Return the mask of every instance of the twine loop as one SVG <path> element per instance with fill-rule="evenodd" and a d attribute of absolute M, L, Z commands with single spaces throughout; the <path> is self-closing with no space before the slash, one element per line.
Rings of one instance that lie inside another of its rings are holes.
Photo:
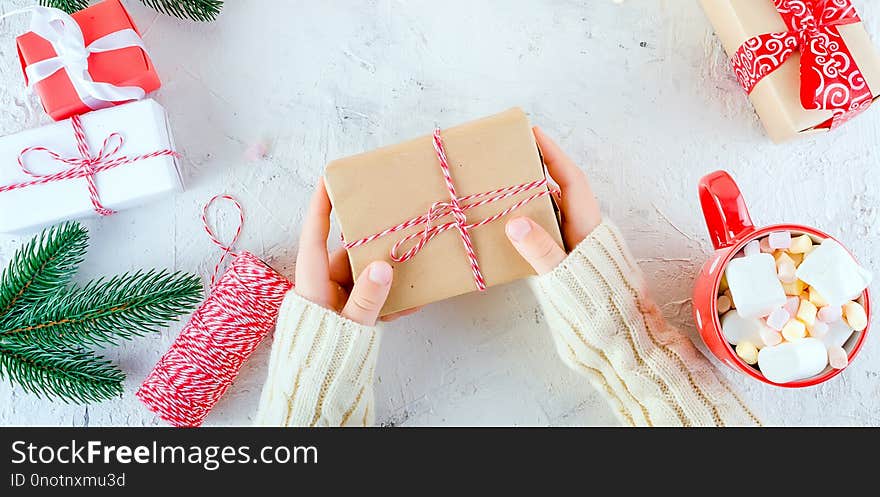
<path fill-rule="evenodd" d="M 212 289 L 215 285 L 219 271 L 225 260 L 228 255 L 235 255 L 233 248 L 237 242 L 241 234 L 245 218 L 243 209 L 240 203 L 232 196 L 228 194 L 218 194 L 209 199 L 204 206 L 202 212 L 202 217 L 203 228 L 212 242 L 222 250 L 221 256 L 214 268 L 211 278 Z M 208 219 L 208 213 L 210 206 L 219 200 L 227 200 L 231 202 L 238 213 L 239 217 L 239 221 L 232 240 L 227 244 L 221 241 L 215 233 Z"/>

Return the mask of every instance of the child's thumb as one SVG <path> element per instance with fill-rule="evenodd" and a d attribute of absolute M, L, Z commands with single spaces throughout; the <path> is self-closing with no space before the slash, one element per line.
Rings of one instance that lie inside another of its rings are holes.
<path fill-rule="evenodd" d="M 565 259 L 566 255 L 564 251 L 542 227 L 525 217 L 519 217 L 509 221 L 506 226 L 506 234 L 522 257 L 533 267 L 538 274 L 544 274 L 550 271 Z"/>
<path fill-rule="evenodd" d="M 387 262 L 379 261 L 370 264 L 355 282 L 349 298 L 341 312 L 344 317 L 361 324 L 369 326 L 374 325 L 390 291 L 393 274 L 392 268 Z"/>

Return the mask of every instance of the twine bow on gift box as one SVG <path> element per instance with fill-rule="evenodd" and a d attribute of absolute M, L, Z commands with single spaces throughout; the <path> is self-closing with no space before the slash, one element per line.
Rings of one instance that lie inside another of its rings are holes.
<path fill-rule="evenodd" d="M 19 155 L 18 162 L 21 172 L 35 179 L 28 181 L 6 185 L 0 185 L 0 193 L 66 180 L 82 178 L 86 179 L 91 201 L 95 211 L 102 216 L 112 215 L 115 211 L 105 208 L 101 203 L 95 180 L 96 174 L 124 165 L 160 156 L 180 156 L 176 151 L 166 149 L 131 157 L 118 154 L 124 144 L 124 138 L 118 133 L 112 133 L 105 139 L 101 148 L 95 156 L 91 154 L 80 116 L 73 116 L 70 120 L 80 157 L 65 157 L 43 146 L 26 147 Z M 46 153 L 52 160 L 71 166 L 67 169 L 51 174 L 36 174 L 27 166 L 26 159 L 29 155 L 37 152 Z"/>
<path fill-rule="evenodd" d="M 438 235 L 453 228 L 458 230 L 471 267 L 476 287 L 480 292 L 487 288 L 470 236 L 471 230 L 498 220 L 534 200 L 559 191 L 550 188 L 546 178 L 532 182 L 506 187 L 491 191 L 459 197 L 452 178 L 440 131 L 436 129 L 433 136 L 433 142 L 450 200 L 434 202 L 427 213 L 413 218 L 362 239 L 343 244 L 346 249 L 350 250 L 391 234 L 416 226 L 424 226 L 423 230 L 411 234 L 397 241 L 393 246 L 390 252 L 391 259 L 396 262 L 405 262 L 410 260 Z M 471 209 L 503 200 L 532 190 L 540 190 L 497 213 L 482 220 L 468 223 L 465 212 Z M 402 247 L 414 239 L 418 239 L 415 244 L 403 254 L 398 254 Z M 451 215 L 453 220 L 442 224 L 435 224 L 435 221 Z"/>
<path fill-rule="evenodd" d="M 10 12 L 0 17 L 1 19 L 15 15 L 32 13 L 29 30 L 50 43 L 57 56 L 30 64 L 24 69 L 29 89 L 61 70 L 65 70 L 77 94 L 85 105 L 94 110 L 108 107 L 114 102 L 121 102 L 144 99 L 145 93 L 142 88 L 135 86 L 118 86 L 110 83 L 94 81 L 90 75 L 88 59 L 91 54 L 135 47 L 147 52 L 141 36 L 131 28 L 114 32 L 95 40 L 86 46 L 82 29 L 71 16 L 59 9 L 35 6 Z"/>
<path fill-rule="evenodd" d="M 796 50 L 801 52 L 801 103 L 805 109 L 833 111 L 834 115 L 829 125 L 834 129 L 869 107 L 874 97 L 839 30 L 839 26 L 857 23 L 860 19 L 850 0 L 772 0 L 789 31 L 758 35 L 745 42 L 734 56 L 732 61 L 735 74 L 745 90 L 750 93 L 762 79 L 783 65 Z"/>

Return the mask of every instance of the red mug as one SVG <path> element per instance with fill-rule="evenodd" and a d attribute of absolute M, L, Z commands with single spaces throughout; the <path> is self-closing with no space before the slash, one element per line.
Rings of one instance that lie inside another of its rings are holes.
<path fill-rule="evenodd" d="M 793 235 L 808 234 L 816 241 L 834 238 L 809 226 L 785 224 L 757 228 L 753 225 L 745 202 L 737 185 L 730 175 L 723 171 L 717 171 L 702 178 L 699 185 L 699 195 L 703 213 L 715 251 L 712 257 L 705 263 L 696 279 L 693 296 L 693 309 L 695 322 L 702 338 L 709 349 L 718 359 L 732 368 L 762 382 L 781 387 L 794 388 L 813 386 L 829 380 L 843 371 L 828 367 L 820 374 L 806 379 L 783 384 L 771 382 L 757 369 L 743 361 L 723 336 L 717 309 L 717 298 L 722 277 L 727 264 L 749 242 L 778 231 L 790 231 Z M 848 353 L 850 364 L 861 348 L 871 324 L 864 330 L 853 334 L 843 347 Z M 870 322 L 869 293 L 866 288 L 859 301 L 864 307 Z"/>

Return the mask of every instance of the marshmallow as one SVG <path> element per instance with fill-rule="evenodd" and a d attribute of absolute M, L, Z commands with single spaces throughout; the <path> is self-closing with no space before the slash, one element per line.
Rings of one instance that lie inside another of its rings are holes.
<path fill-rule="evenodd" d="M 766 323 L 768 327 L 776 331 L 782 330 L 785 325 L 790 321 L 792 314 L 788 312 L 785 308 L 776 308 L 767 318 Z"/>
<path fill-rule="evenodd" d="M 790 296 L 799 296 L 803 293 L 806 288 L 805 282 L 797 278 L 793 283 L 783 283 L 782 285 L 785 295 Z"/>
<path fill-rule="evenodd" d="M 832 368 L 840 370 L 845 368 L 848 364 L 848 359 L 847 352 L 843 348 L 839 347 L 833 347 L 828 349 L 827 353 L 828 353 L 829 364 Z"/>
<path fill-rule="evenodd" d="M 783 338 L 779 332 L 768 328 L 763 328 L 760 333 L 763 342 L 765 346 L 774 346 L 783 342 Z"/>
<path fill-rule="evenodd" d="M 791 233 L 787 231 L 782 231 L 780 232 L 775 232 L 770 234 L 767 239 L 770 247 L 777 250 L 785 250 L 791 248 L 792 240 Z"/>
<path fill-rule="evenodd" d="M 757 364 L 758 360 L 759 351 L 755 344 L 747 341 L 743 341 L 738 344 L 735 349 L 738 356 L 745 362 L 750 365 Z"/>
<path fill-rule="evenodd" d="M 817 318 L 827 323 L 832 323 L 838 321 L 842 318 L 842 306 L 825 306 L 818 310 Z"/>
<path fill-rule="evenodd" d="M 745 341 L 755 344 L 762 344 L 761 330 L 767 327 L 759 318 L 742 318 L 736 311 L 732 310 L 723 315 L 721 319 L 722 329 L 722 333 L 727 341 L 733 345 L 737 345 Z"/>
<path fill-rule="evenodd" d="M 761 253 L 760 246 L 760 242 L 754 240 L 746 244 L 743 251 L 746 257 L 747 257 Z"/>
<path fill-rule="evenodd" d="M 725 274 L 738 312 L 744 318 L 755 318 L 767 315 L 775 309 L 785 304 L 786 298 L 784 289 L 777 277 L 774 258 L 769 254 L 759 254 L 731 260 L 728 264 Z"/>
<path fill-rule="evenodd" d="M 853 334 L 853 330 L 848 325 L 842 321 L 837 322 L 829 325 L 828 331 L 823 337 L 819 337 L 828 348 L 837 347 L 842 347 L 850 338 Z"/>
<path fill-rule="evenodd" d="M 870 273 L 859 266 L 850 254 L 836 241 L 828 239 L 818 246 L 798 268 L 796 274 L 798 279 L 815 288 L 830 305 L 841 305 L 862 293 L 870 283 L 872 278 Z"/>
<path fill-rule="evenodd" d="M 788 312 L 790 316 L 794 316 L 797 312 L 800 305 L 800 299 L 796 296 L 791 296 L 793 297 L 788 297 L 784 306 L 784 309 Z"/>
<path fill-rule="evenodd" d="M 852 301 L 845 304 L 843 308 L 843 312 L 844 318 L 851 328 L 856 331 L 862 331 L 867 327 L 868 323 L 866 312 L 863 306 L 857 302 Z"/>
<path fill-rule="evenodd" d="M 730 298 L 726 295 L 722 295 L 717 298 L 716 306 L 718 314 L 723 314 L 729 311 L 732 307 L 732 302 Z"/>
<path fill-rule="evenodd" d="M 812 238 L 808 235 L 805 234 L 795 238 L 791 242 L 789 249 L 788 247 L 789 252 L 797 254 L 803 254 L 807 252 L 812 248 L 813 244 Z"/>
<path fill-rule="evenodd" d="M 791 342 L 795 342 L 807 336 L 807 326 L 796 319 L 792 319 L 782 327 L 782 337 Z"/>
<path fill-rule="evenodd" d="M 822 339 L 827 336 L 830 328 L 828 324 L 822 321 L 816 321 L 812 328 L 810 330 L 810 336 L 816 338 Z"/>
<path fill-rule="evenodd" d="M 785 253 L 783 251 L 776 259 L 776 267 L 779 280 L 784 283 L 792 283 L 796 281 L 796 266 L 793 259 Z"/>
<path fill-rule="evenodd" d="M 772 254 L 775 250 L 775 249 L 771 247 L 769 242 L 769 238 L 762 238 L 760 241 L 760 251 L 763 253 L 770 253 Z"/>
<path fill-rule="evenodd" d="M 806 337 L 806 328 L 805 324 L 798 320 L 791 320 L 782 328 L 781 333 L 786 341 L 792 342 L 800 340 Z"/>
<path fill-rule="evenodd" d="M 775 383 L 785 383 L 805 379 L 816 375 L 823 371 L 828 363 L 828 356 L 825 345 L 822 341 L 814 338 L 806 338 L 796 342 L 784 343 L 774 346 L 765 347 L 760 350 L 758 357 L 758 366 L 765 377 Z"/>
<path fill-rule="evenodd" d="M 827 306 L 828 306 L 828 301 L 822 297 L 820 293 L 814 288 L 809 288 L 809 299 L 817 308 L 821 308 Z"/>
<path fill-rule="evenodd" d="M 805 324 L 807 328 L 812 328 L 816 321 L 817 313 L 818 310 L 814 304 L 808 300 L 801 300 L 796 316 L 799 320 Z"/>

